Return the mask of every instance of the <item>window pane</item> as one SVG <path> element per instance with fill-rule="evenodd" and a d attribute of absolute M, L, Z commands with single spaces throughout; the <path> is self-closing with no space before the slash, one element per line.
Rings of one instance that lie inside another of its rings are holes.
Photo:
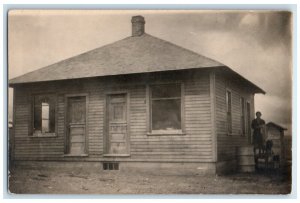
<path fill-rule="evenodd" d="M 41 130 L 41 106 L 35 106 L 34 109 L 34 130 Z"/>
<path fill-rule="evenodd" d="M 246 105 L 246 112 L 247 110 L 246 114 L 247 113 L 246 117 L 247 119 L 246 123 L 247 127 L 246 127 L 248 135 L 248 136 L 251 140 L 251 116 L 250 118 L 251 114 L 251 110 L 250 103 L 247 102 Z"/>
<path fill-rule="evenodd" d="M 43 121 L 44 119 L 49 120 L 49 103 L 42 103 L 42 117 Z"/>
<path fill-rule="evenodd" d="M 152 94 L 152 98 L 163 98 L 176 97 L 180 97 L 181 95 L 181 84 L 165 84 L 161 85 L 155 85 L 151 86 Z"/>
<path fill-rule="evenodd" d="M 243 116 L 241 116 L 241 125 L 242 133 L 244 136 L 245 132 L 245 117 Z"/>
<path fill-rule="evenodd" d="M 49 116 L 50 118 L 49 111 L 49 103 L 47 103 L 43 102 L 42 105 L 42 132 L 49 132 Z"/>
<path fill-rule="evenodd" d="M 241 99 L 241 124 L 242 134 L 245 134 L 245 101 L 243 97 Z"/>
<path fill-rule="evenodd" d="M 232 121 L 231 114 L 229 113 L 227 113 L 227 131 L 228 133 L 232 133 Z"/>
<path fill-rule="evenodd" d="M 55 132 L 55 96 L 53 95 L 36 95 L 34 98 L 34 122 L 33 120 L 34 125 L 34 129 L 35 131 L 50 132 Z"/>
<path fill-rule="evenodd" d="M 245 102 L 244 98 L 241 98 L 241 115 L 244 116 L 245 114 Z"/>
<path fill-rule="evenodd" d="M 226 93 L 227 109 L 227 112 L 231 112 L 231 93 L 232 92 L 228 91 Z"/>
<path fill-rule="evenodd" d="M 232 118 L 231 114 L 232 116 L 231 111 L 231 93 L 230 91 L 226 91 L 226 99 L 227 115 L 227 131 L 228 133 L 232 133 Z"/>
<path fill-rule="evenodd" d="M 176 99 L 172 100 L 156 100 L 152 101 L 152 130 L 176 130 L 181 129 L 181 100 L 179 99 Z"/>
<path fill-rule="evenodd" d="M 55 106 L 54 102 L 51 102 L 50 105 L 50 122 L 49 120 L 50 124 L 50 127 L 49 132 L 55 132 Z"/>

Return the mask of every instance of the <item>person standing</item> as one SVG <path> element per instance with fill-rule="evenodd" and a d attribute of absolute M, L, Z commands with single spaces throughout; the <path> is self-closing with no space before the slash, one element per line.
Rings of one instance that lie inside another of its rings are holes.
<path fill-rule="evenodd" d="M 263 149 L 264 143 L 264 139 L 265 121 L 262 119 L 261 118 L 262 115 L 260 111 L 256 112 L 256 119 L 253 120 L 251 126 L 253 130 L 253 139 L 254 149 L 254 153 L 256 153 L 256 149 L 260 150 L 259 151 L 259 155 L 261 155 Z"/>

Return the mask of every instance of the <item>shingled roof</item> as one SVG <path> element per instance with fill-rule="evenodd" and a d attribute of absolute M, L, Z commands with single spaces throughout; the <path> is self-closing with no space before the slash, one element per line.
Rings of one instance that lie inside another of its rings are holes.
<path fill-rule="evenodd" d="M 113 43 L 84 53 L 45 67 L 23 75 L 12 79 L 9 82 L 10 86 L 14 86 L 16 84 L 38 82 L 63 80 L 115 75 L 141 73 L 146 73 L 164 71 L 206 68 L 228 67 L 221 63 L 166 41 L 142 32 L 134 35 L 134 27 L 133 30 L 133 36 L 128 37 Z M 246 79 L 239 75 L 242 78 L 252 85 L 259 93 L 265 93 L 264 91 Z"/>
<path fill-rule="evenodd" d="M 70 79 L 90 77 L 101 76 L 150 72 L 187 69 L 208 67 L 225 66 L 220 63 L 170 43 L 147 34 L 143 34 L 142 36 L 136 37 L 129 37 L 111 44 L 93 50 L 46 67 L 26 74 L 11 80 L 10 83 L 20 83 L 46 81 Z"/>

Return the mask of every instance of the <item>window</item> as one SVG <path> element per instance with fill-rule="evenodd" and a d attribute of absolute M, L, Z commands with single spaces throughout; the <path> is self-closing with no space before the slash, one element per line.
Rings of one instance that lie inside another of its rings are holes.
<path fill-rule="evenodd" d="M 231 91 L 227 90 L 226 93 L 226 104 L 227 120 L 226 118 L 227 122 L 227 133 L 230 134 L 232 133 L 232 106 L 231 108 L 232 104 L 232 96 Z"/>
<path fill-rule="evenodd" d="M 249 143 L 252 143 L 251 138 L 252 138 L 251 133 L 251 106 L 249 102 L 246 102 L 246 115 L 247 113 L 246 118 L 246 125 L 248 140 Z"/>
<path fill-rule="evenodd" d="M 157 132 L 158 133 L 175 133 L 182 132 L 181 105 L 181 84 L 162 84 L 160 85 L 151 85 L 150 88 L 151 91 L 150 96 L 150 102 L 151 122 L 150 126 L 153 133 Z"/>
<path fill-rule="evenodd" d="M 240 104 L 241 110 L 241 127 L 242 135 L 245 136 L 246 132 L 246 125 L 245 118 L 246 120 L 245 115 L 245 100 L 242 96 L 240 102 L 242 103 Z"/>
<path fill-rule="evenodd" d="M 35 95 L 34 97 L 33 122 L 33 134 L 37 136 L 42 136 L 48 133 L 54 133 L 55 131 L 55 96 L 53 95 Z"/>

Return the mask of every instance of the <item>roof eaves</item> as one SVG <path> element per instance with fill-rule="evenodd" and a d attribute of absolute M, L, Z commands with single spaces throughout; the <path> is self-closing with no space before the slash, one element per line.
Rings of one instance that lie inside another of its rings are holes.
<path fill-rule="evenodd" d="M 245 81 L 250 85 L 256 89 L 256 92 L 254 93 L 259 93 L 266 94 L 266 92 L 261 88 L 256 85 L 252 82 L 241 75 L 227 66 L 223 66 L 228 70 L 229 70 L 239 77 L 243 79 Z"/>
<path fill-rule="evenodd" d="M 265 125 L 272 125 L 282 130 L 287 130 L 287 128 L 285 128 L 273 122 L 269 122 Z"/>

